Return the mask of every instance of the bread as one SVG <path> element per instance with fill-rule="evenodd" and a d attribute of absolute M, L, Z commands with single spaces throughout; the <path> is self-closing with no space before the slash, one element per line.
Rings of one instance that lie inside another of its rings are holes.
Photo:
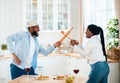
<path fill-rule="evenodd" d="M 36 79 L 39 80 L 44 79 L 48 79 L 49 77 L 50 76 L 46 76 L 40 75 L 41 76 L 36 76 Z"/>

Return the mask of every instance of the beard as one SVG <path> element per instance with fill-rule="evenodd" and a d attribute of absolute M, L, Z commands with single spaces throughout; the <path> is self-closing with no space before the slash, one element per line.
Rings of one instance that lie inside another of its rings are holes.
<path fill-rule="evenodd" d="M 33 31 L 32 34 L 34 37 L 38 37 L 40 35 L 35 31 Z"/>

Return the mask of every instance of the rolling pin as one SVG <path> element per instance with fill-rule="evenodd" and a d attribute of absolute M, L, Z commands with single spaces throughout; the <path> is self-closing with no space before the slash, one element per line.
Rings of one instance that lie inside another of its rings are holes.
<path fill-rule="evenodd" d="M 64 31 L 61 31 L 61 34 L 65 35 Z M 67 37 L 69 40 L 73 40 L 68 36 Z"/>
<path fill-rule="evenodd" d="M 64 35 L 65 34 L 64 31 L 60 31 L 62 32 L 60 33 Z M 72 40 L 68 35 L 67 38 L 71 41 Z"/>
<path fill-rule="evenodd" d="M 70 33 L 73 29 L 75 27 L 72 27 L 69 31 L 68 30 L 60 40 L 60 42 L 64 42 L 63 41 Z"/>

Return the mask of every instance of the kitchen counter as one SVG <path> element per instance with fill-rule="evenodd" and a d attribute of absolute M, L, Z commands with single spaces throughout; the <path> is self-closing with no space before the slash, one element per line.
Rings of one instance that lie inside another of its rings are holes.
<path fill-rule="evenodd" d="M 73 75 L 73 73 L 71 69 L 75 66 L 78 66 L 73 63 L 74 61 L 78 62 L 78 64 L 80 68 L 81 71 L 80 71 L 79 75 L 83 75 L 87 76 L 89 72 L 89 67 L 87 66 L 89 66 L 86 61 L 85 58 L 76 53 L 58 54 L 60 53 L 51 53 L 53 54 L 49 54 L 47 57 L 42 55 L 39 55 L 38 62 L 38 67 L 43 67 L 43 72 L 39 71 L 42 69 L 36 68 L 38 69 L 38 73 L 41 73 L 39 74 L 44 73 L 46 75 L 55 75 L 57 73 L 59 75 L 64 75 L 68 74 Z M 1 66 L 4 65 L 0 71 L 1 71 L 0 83 L 4 83 L 3 80 L 6 79 L 4 80 L 8 82 L 9 79 L 10 81 L 10 74 L 7 74 L 11 72 L 5 69 L 9 69 L 9 65 L 11 62 L 12 57 L 11 55 L 7 55 L 5 56 L 0 56 L 0 60 Z M 109 80 L 110 82 L 108 83 L 120 83 L 119 80 L 119 76 L 120 78 L 119 74 L 120 70 L 119 71 L 120 60 L 114 60 L 108 59 L 109 64 L 111 72 L 110 71 Z M 7 71 L 8 72 L 3 73 L 5 72 L 3 71 Z M 56 67 L 56 68 L 53 67 L 57 66 Z M 12 83 L 14 83 L 13 80 Z M 5 75 L 3 75 L 4 73 Z M 9 82 L 11 83 L 11 81 Z"/>
<path fill-rule="evenodd" d="M 66 83 L 65 80 L 66 79 L 60 79 L 62 80 L 58 79 L 60 80 L 54 79 L 51 77 L 50 77 L 47 79 L 38 79 L 40 80 L 35 79 L 35 76 L 30 75 L 28 80 L 27 78 L 26 80 L 26 75 L 24 75 L 8 82 L 9 83 Z M 86 82 L 88 79 L 88 77 L 79 77 L 78 80 L 80 83 L 86 83 Z M 74 82 L 73 81 L 73 83 L 74 83 Z"/>
<path fill-rule="evenodd" d="M 0 56 L 0 60 L 5 59 L 9 59 L 13 57 L 10 55 L 3 55 L 5 56 Z"/>
<path fill-rule="evenodd" d="M 67 56 L 79 58 L 84 58 L 85 60 L 85 57 L 81 56 L 77 53 L 68 53 L 64 54 L 56 53 L 52 53 L 48 55 L 51 56 Z M 120 60 L 116 60 L 108 59 L 108 63 L 120 63 Z"/>
<path fill-rule="evenodd" d="M 108 59 L 108 63 L 120 63 L 120 60 L 116 60 Z"/>
<path fill-rule="evenodd" d="M 84 58 L 85 60 L 85 57 L 78 55 L 80 54 L 74 53 L 68 53 L 64 54 L 60 53 L 62 54 L 58 53 L 52 53 L 47 56 L 47 57 L 59 56 L 65 56 L 78 58 Z M 10 55 L 6 55 L 4 56 L 0 56 L 0 60 L 5 59 L 9 59 L 13 57 Z M 116 60 L 108 59 L 108 63 L 115 63 L 119 62 L 120 64 L 120 60 Z M 46 57 L 46 56 L 44 56 L 40 54 L 39 57 Z"/>

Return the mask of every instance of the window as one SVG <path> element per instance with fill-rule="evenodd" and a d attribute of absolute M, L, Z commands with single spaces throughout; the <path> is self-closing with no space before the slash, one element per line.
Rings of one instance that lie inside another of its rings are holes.
<path fill-rule="evenodd" d="M 106 27 L 106 24 L 108 23 L 108 19 L 109 21 L 110 19 L 115 17 L 114 1 L 115 0 L 91 0 L 91 23 L 94 23 L 101 26 Z"/>
<path fill-rule="evenodd" d="M 67 30 L 69 26 L 70 21 L 69 23 L 70 16 L 69 13 L 69 1 L 71 0 L 26 0 L 26 10 L 25 8 L 26 12 L 25 11 L 26 15 L 26 22 L 30 20 L 34 20 L 38 22 L 41 28 L 41 30 L 60 30 L 62 29 Z"/>
<path fill-rule="evenodd" d="M 37 13 L 38 7 L 37 0 L 26 0 L 25 5 L 26 10 L 25 8 L 25 13 L 26 19 L 25 17 L 26 22 L 31 21 L 29 20 L 33 20 L 37 21 L 38 17 Z"/>
<path fill-rule="evenodd" d="M 92 0 L 91 3 L 92 1 L 91 5 L 93 5 L 93 10 L 94 10 L 96 11 L 92 11 L 91 17 L 94 17 L 90 19 L 92 20 L 91 21 L 96 24 L 102 27 L 100 28 L 103 28 L 105 37 L 106 40 L 107 29 L 106 31 L 107 24 L 109 20 L 115 17 L 114 1 L 115 0 Z M 106 41 L 105 41 L 106 43 L 108 42 Z"/>
<path fill-rule="evenodd" d="M 106 34 L 107 32 L 106 27 L 109 20 L 115 17 L 115 11 L 114 4 L 114 0 L 84 0 L 84 17 L 85 15 L 84 19 L 85 21 L 84 22 L 85 28 L 90 24 L 95 24 L 101 27 L 102 29 L 103 27 L 105 38 L 106 40 Z M 85 38 L 84 41 L 86 41 Z"/>

